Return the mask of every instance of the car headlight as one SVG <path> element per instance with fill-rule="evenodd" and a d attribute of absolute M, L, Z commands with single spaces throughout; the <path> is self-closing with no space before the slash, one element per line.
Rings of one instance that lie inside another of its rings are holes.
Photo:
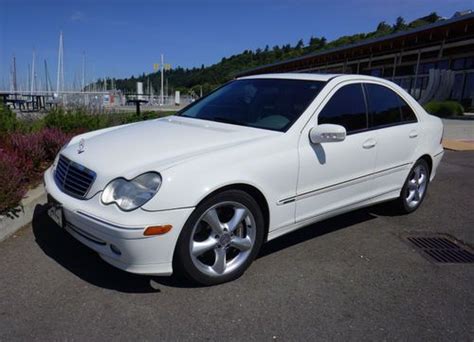
<path fill-rule="evenodd" d="M 123 178 L 118 178 L 112 181 L 107 185 L 102 194 L 102 203 L 107 204 L 115 203 L 119 208 L 125 211 L 130 211 L 140 207 L 150 200 L 158 191 L 161 185 L 162 181 L 160 174 L 153 172 L 147 172 L 131 180 L 127 180 Z"/>

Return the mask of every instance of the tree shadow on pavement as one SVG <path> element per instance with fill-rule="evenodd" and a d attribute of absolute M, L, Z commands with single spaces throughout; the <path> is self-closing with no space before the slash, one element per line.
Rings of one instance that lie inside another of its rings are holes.
<path fill-rule="evenodd" d="M 201 286 L 189 281 L 178 275 L 174 275 L 170 277 L 163 277 L 136 275 L 119 270 L 103 261 L 96 252 L 83 245 L 63 229 L 56 225 L 46 214 L 45 207 L 38 205 L 35 210 L 32 225 L 35 238 L 37 243 L 44 253 L 68 270 L 80 278 L 96 286 L 126 293 L 147 293 L 160 292 L 159 285 L 180 288 L 200 287 Z M 311 239 L 373 219 L 377 217 L 373 212 L 372 208 L 367 208 L 348 213 L 310 225 L 278 238 L 264 244 L 257 258 L 261 258 Z"/>

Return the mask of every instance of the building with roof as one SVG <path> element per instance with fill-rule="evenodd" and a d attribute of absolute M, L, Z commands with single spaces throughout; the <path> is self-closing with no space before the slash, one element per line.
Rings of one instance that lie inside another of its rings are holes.
<path fill-rule="evenodd" d="M 411 30 L 399 32 L 382 37 L 366 40 L 353 44 L 326 50 L 256 68 L 242 72 L 238 76 L 245 76 L 257 74 L 291 72 L 330 73 L 350 73 L 363 74 L 381 77 L 391 80 L 406 90 L 422 104 L 432 100 L 443 100 L 452 99 L 460 102 L 467 108 L 474 108 L 474 13 L 470 11 L 456 12 L 452 18 L 443 20 Z"/>

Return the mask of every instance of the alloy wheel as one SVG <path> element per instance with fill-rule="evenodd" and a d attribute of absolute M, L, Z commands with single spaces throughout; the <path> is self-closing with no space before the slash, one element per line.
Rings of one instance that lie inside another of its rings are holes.
<path fill-rule="evenodd" d="M 408 179 L 408 183 L 406 189 L 405 200 L 408 207 L 413 208 L 417 207 L 420 203 L 424 196 L 426 191 L 428 180 L 428 172 L 423 164 L 419 164 L 412 170 Z"/>
<path fill-rule="evenodd" d="M 228 274 L 237 269 L 246 262 L 250 255 L 256 239 L 256 221 L 251 211 L 241 203 L 228 201 L 216 204 L 206 210 L 196 222 L 193 228 L 189 245 L 190 251 L 191 259 L 195 267 L 203 273 L 212 277 L 217 277 Z"/>

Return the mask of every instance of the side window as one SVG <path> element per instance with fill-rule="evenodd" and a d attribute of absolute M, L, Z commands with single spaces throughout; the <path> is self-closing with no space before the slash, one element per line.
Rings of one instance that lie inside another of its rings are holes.
<path fill-rule="evenodd" d="M 409 123 L 413 122 L 417 122 L 417 119 L 415 114 L 411 108 L 402 98 L 397 95 L 399 99 L 401 113 L 402 117 L 402 121 L 405 122 Z"/>
<path fill-rule="evenodd" d="M 374 84 L 365 84 L 367 92 L 368 103 L 369 111 L 371 115 L 371 127 L 385 126 L 401 123 L 401 118 L 400 105 L 398 95 L 386 87 Z"/>
<path fill-rule="evenodd" d="M 409 105 L 397 94 L 390 89 L 380 85 L 372 84 L 365 84 L 365 88 L 367 93 L 369 111 L 370 115 L 370 127 L 388 126 L 391 125 L 405 123 L 418 122 L 415 114 Z"/>
<path fill-rule="evenodd" d="M 365 129 L 368 127 L 367 118 L 367 113 L 362 86 L 361 84 L 351 84 L 342 87 L 333 95 L 319 114 L 318 119 L 318 124 L 336 124 L 344 126 L 346 129 L 347 133 L 349 133 Z"/>

